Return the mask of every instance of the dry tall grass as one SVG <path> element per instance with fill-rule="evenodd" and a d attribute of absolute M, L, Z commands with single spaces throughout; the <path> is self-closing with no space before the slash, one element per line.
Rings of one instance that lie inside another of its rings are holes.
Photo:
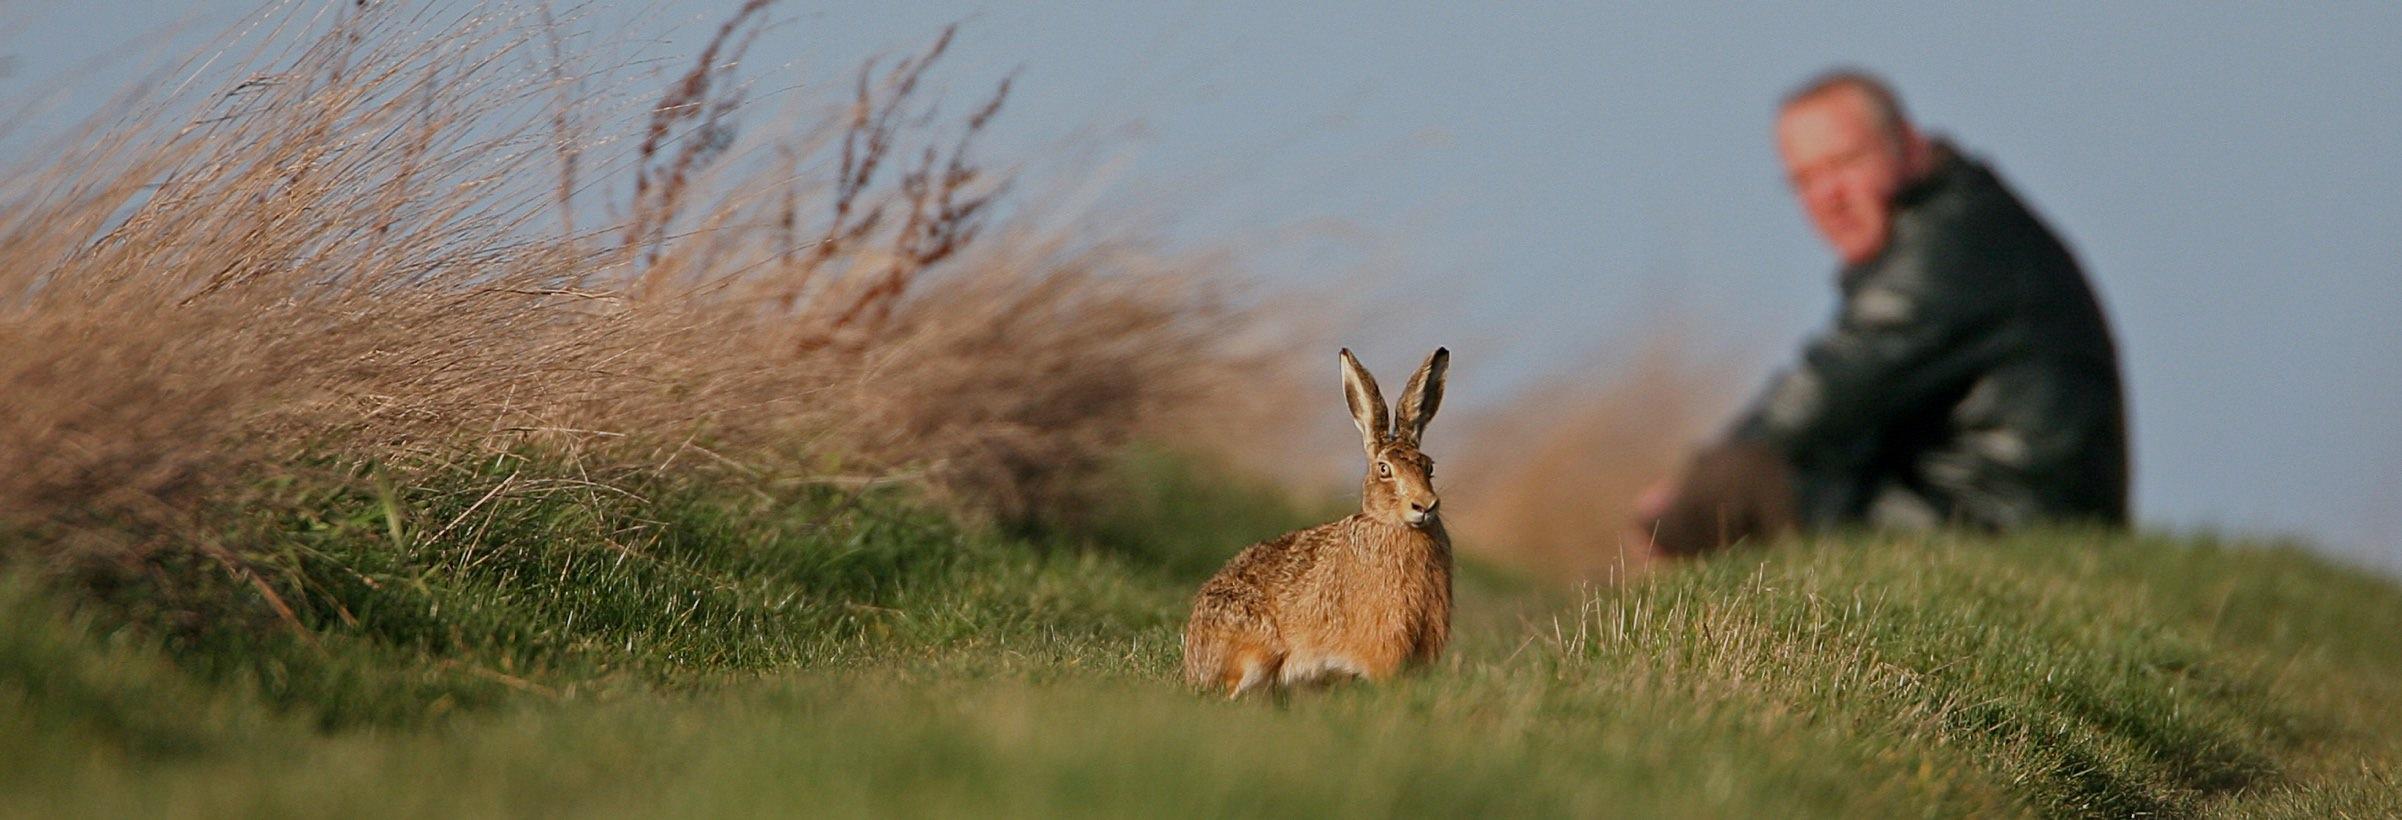
<path fill-rule="evenodd" d="M 170 95 L 139 100 L 7 177 L 0 207 L 0 522 L 85 548 L 147 546 L 231 487 L 302 460 L 427 471 L 522 447 L 544 448 L 599 476 L 631 470 L 714 470 L 769 481 L 916 481 L 968 510 L 1023 515 L 1069 494 L 1101 454 L 1218 377 L 1207 342 L 1234 320 L 1193 265 L 1106 237 L 1064 234 L 994 210 L 1006 186 L 975 163 L 973 145 L 1004 104 L 1006 84 L 973 110 L 945 119 L 924 92 L 950 34 L 913 56 L 863 66 L 825 122 L 762 122 L 740 68 L 769 4 L 750 0 L 622 136 L 607 135 L 606 71 L 559 62 L 556 25 L 545 15 L 472 7 L 329 3 L 237 67 L 204 72 Z"/>
<path fill-rule="evenodd" d="M 1653 557 L 1622 543 L 1635 497 L 1653 482 L 1676 474 L 1693 445 L 1705 438 L 1724 413 L 1732 384 L 1731 369 L 1696 352 L 1684 332 L 1663 329 L 1607 364 L 1574 369 L 1468 419 L 1466 439 L 1473 441 L 1456 459 L 1444 489 L 1449 522 L 1464 548 L 1553 575 L 1607 581 L 1643 571 Z"/>

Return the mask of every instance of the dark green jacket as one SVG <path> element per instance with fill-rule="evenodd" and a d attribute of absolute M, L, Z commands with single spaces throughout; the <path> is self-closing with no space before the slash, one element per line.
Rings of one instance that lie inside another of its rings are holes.
<path fill-rule="evenodd" d="M 2128 459 L 2123 397 L 2115 349 L 2097 300 L 2070 251 L 1986 168 L 1944 147 L 1936 171 L 1898 195 L 1892 240 L 1878 257 L 1840 272 L 1841 303 L 1833 326 L 1808 344 L 1798 365 L 1778 377 L 1734 427 L 1732 438 L 1766 445 L 1788 460 L 1804 525 L 1817 528 L 1860 523 L 1907 528 L 1949 524 L 2004 530 L 2045 518 L 2123 523 L 2128 517 Z"/>

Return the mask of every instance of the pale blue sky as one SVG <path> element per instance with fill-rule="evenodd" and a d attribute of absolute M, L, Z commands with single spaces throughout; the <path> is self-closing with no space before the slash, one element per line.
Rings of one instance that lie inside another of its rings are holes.
<path fill-rule="evenodd" d="M 1168 230 L 1194 240 L 1293 235 L 1295 226 L 1341 224 L 1349 231 L 1254 260 L 1270 280 L 1312 283 L 1378 265 L 1390 300 L 1442 306 L 1407 336 L 1365 342 L 1370 361 L 1397 368 L 1440 340 L 1461 354 L 1456 396 L 1475 403 L 1643 328 L 1667 304 L 1705 322 L 1704 345 L 1740 356 L 1764 376 L 1831 308 L 1831 262 L 1789 202 L 1766 137 L 1771 105 L 1786 86 L 1835 62 L 1887 73 L 1922 123 L 1991 161 L 2080 252 L 2117 324 L 2133 391 L 2139 516 L 2159 526 L 2305 535 L 2361 562 L 2402 570 L 2402 150 L 2402 5 L 1840 4 L 1781 10 L 1716 5 L 1251 3 L 876 3 L 848 9 L 793 1 L 751 61 L 800 85 L 839 84 L 838 70 L 871 53 L 913 47 L 947 21 L 967 21 L 947 75 L 962 101 L 1005 71 L 1022 72 L 991 153 L 1013 161 L 1099 145 L 1124 159 L 1113 195 L 1139 199 L 1171 191 Z M 0 45 L 16 62 L 0 98 L 21 99 L 67 74 L 107 82 L 115 63 L 90 61 L 186 15 L 211 30 L 252 2 L 114 2 L 0 4 L 16 25 Z M 585 48 L 686 54 L 733 2 L 681 3 L 592 2 Z M 621 29 L 652 42 L 606 45 Z"/>

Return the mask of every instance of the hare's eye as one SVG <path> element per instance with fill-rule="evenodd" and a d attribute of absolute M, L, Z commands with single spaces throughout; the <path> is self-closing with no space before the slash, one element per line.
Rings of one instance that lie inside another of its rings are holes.
<path fill-rule="evenodd" d="M 1390 478 L 1393 474 L 1391 466 L 1388 462 L 1378 462 L 1377 466 L 1379 477 Z"/>

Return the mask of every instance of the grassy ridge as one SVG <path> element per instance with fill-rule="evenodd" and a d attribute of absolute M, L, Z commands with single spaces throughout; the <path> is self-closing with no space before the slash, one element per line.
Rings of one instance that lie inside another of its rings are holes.
<path fill-rule="evenodd" d="M 2297 553 L 2064 532 L 2001 541 L 1841 539 L 1724 559 L 1578 599 L 1472 565 L 1464 575 L 1462 641 L 1441 667 L 1396 683 L 1229 705 L 1189 696 L 1172 682 L 1177 633 L 1191 586 L 1243 541 L 1307 517 L 1169 459 L 1131 464 L 1126 497 L 1078 529 L 1004 534 L 955 527 L 896 493 L 804 489 L 762 497 L 657 483 L 595 505 L 588 486 L 485 497 L 520 466 L 501 462 L 434 492 L 286 487 L 240 530 L 270 569 L 259 576 L 305 629 L 294 632 L 245 578 L 183 571 L 172 588 L 130 579 L 75 608 L 19 575 L 0 590 L 0 810 L 223 812 L 724 814 L 808 811 L 1424 814 L 1493 810 L 1700 815 L 2089 814 L 2390 815 L 2402 745 L 2402 591 Z"/>

